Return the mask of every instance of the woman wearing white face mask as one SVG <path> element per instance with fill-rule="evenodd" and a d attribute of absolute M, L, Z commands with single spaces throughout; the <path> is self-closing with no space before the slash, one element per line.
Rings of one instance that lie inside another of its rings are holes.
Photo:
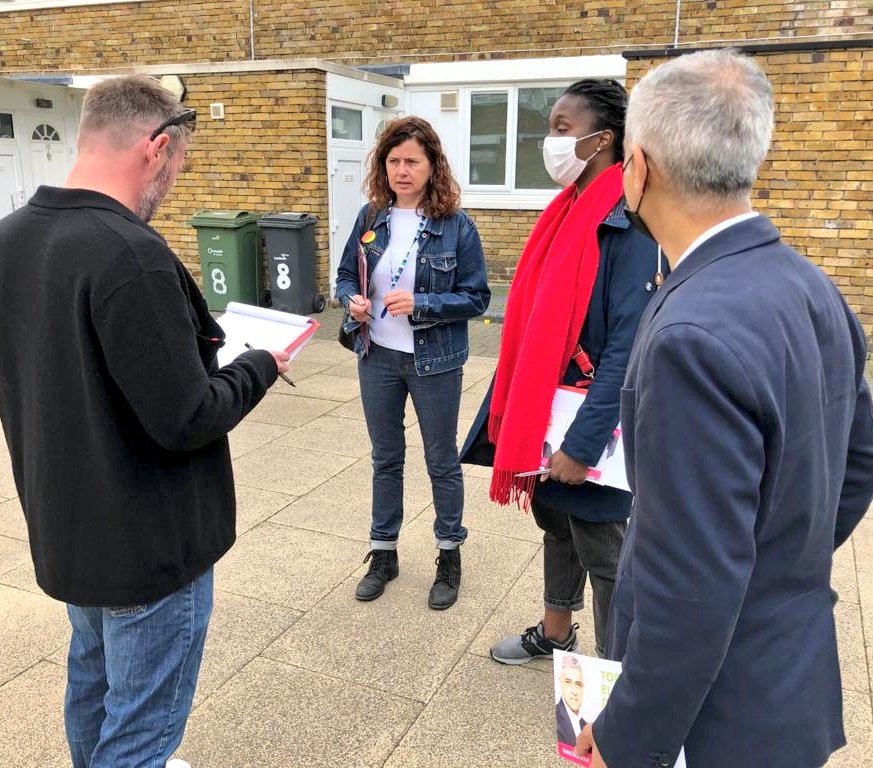
<path fill-rule="evenodd" d="M 549 133 L 543 145 L 544 164 L 555 182 L 565 187 L 538 219 L 521 256 L 509 295 L 495 380 L 464 447 L 461 460 L 479 464 L 489 459 L 487 447 L 493 447 L 492 499 L 504 505 L 513 499 L 532 507 L 536 521 L 544 531 L 544 619 L 537 624 L 492 646 L 491 657 L 505 664 L 523 664 L 537 657 L 550 657 L 554 649 L 573 650 L 578 646 L 571 612 L 581 609 L 584 583 L 589 577 L 593 591 L 595 650 L 599 656 L 605 655 L 607 615 L 631 499 L 630 493 L 585 482 L 588 467 L 597 464 L 619 420 L 619 394 L 638 321 L 657 283 L 657 245 L 629 226 L 622 198 L 621 163 L 627 93 L 613 80 L 582 80 L 570 86 L 550 110 Z M 587 386 L 588 395 L 562 445 L 548 460 L 542 456 L 552 397 L 557 385 Z M 551 471 L 540 478 L 516 476 L 539 468 L 544 463 Z M 490 445 L 482 450 L 485 425 Z"/>

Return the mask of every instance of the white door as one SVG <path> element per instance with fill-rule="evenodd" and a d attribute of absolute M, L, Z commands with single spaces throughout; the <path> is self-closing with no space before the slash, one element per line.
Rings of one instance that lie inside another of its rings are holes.
<path fill-rule="evenodd" d="M 43 184 L 53 186 L 62 186 L 69 172 L 72 161 L 70 153 L 61 134 L 62 126 L 59 121 L 53 120 L 37 124 L 31 134 L 31 165 L 33 177 L 34 187 Z"/>
<path fill-rule="evenodd" d="M 4 153 L 0 149 L 0 218 L 10 213 L 22 204 L 24 195 L 16 156 L 11 153 Z"/>
<path fill-rule="evenodd" d="M 330 237 L 330 258 L 331 294 L 335 296 L 336 274 L 344 248 L 353 228 L 358 212 L 366 200 L 362 190 L 366 152 L 362 149 L 332 149 L 330 167 L 330 214 L 331 218 Z"/>

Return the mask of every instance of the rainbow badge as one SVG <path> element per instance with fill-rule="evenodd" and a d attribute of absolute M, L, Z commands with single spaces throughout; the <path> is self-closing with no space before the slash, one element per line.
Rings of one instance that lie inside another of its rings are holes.
<path fill-rule="evenodd" d="M 373 230 L 369 230 L 361 236 L 361 242 L 366 245 L 371 243 L 376 239 L 376 234 Z"/>

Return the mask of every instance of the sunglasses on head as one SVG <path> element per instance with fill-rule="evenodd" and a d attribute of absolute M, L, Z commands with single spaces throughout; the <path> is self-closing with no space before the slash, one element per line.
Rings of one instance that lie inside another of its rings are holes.
<path fill-rule="evenodd" d="M 193 132 L 196 126 L 196 111 L 193 109 L 188 109 L 173 117 L 166 120 L 157 127 L 150 135 L 150 141 L 154 140 L 163 132 L 168 128 L 174 126 L 185 126 L 189 128 L 190 132 Z"/>

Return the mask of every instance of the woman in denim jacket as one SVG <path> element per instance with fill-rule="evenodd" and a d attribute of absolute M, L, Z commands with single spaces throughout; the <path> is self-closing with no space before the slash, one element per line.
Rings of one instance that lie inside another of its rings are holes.
<path fill-rule="evenodd" d="M 373 476 L 371 542 L 369 571 L 357 585 L 356 598 L 366 601 L 378 598 L 399 572 L 396 547 L 403 516 L 403 472 L 405 453 L 404 411 L 407 394 L 411 396 L 421 431 L 436 515 L 434 531 L 439 552 L 436 576 L 427 604 L 437 610 L 448 608 L 456 601 L 461 572 L 459 547 L 468 534 L 462 523 L 464 493 L 456 441 L 463 367 L 468 355 L 467 320 L 486 311 L 490 298 L 482 247 L 474 222 L 459 208 L 459 190 L 434 129 L 421 118 L 407 117 L 390 122 L 372 152 L 366 184 L 370 202 L 361 210 L 339 265 L 336 293 L 347 310 L 345 331 L 355 331 L 362 401 L 372 448 Z M 366 280 L 359 273 L 359 253 L 366 257 Z"/>

